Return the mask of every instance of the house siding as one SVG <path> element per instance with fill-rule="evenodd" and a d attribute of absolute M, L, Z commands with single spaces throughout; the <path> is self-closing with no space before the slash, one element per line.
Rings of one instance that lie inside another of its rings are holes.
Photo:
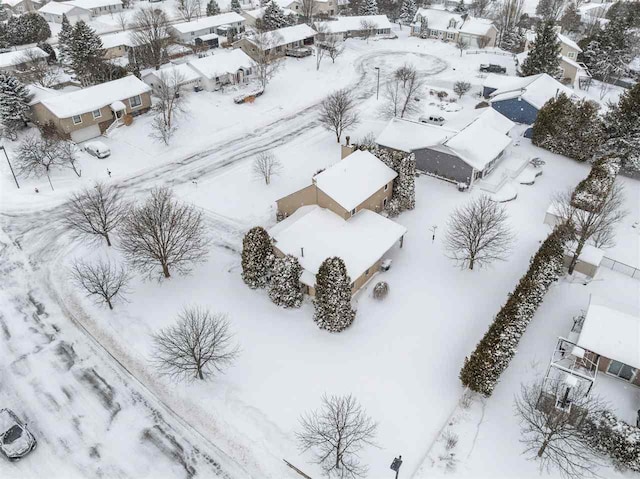
<path fill-rule="evenodd" d="M 456 182 L 462 182 L 469 183 L 473 175 L 473 168 L 458 157 L 454 155 L 434 150 L 427 148 L 413 151 L 416 161 L 416 168 L 421 171 L 446 178 Z"/>
<path fill-rule="evenodd" d="M 317 203 L 320 207 L 329 209 L 330 210 L 344 219 L 348 219 L 351 215 L 346 209 L 341 206 L 332 198 L 319 188 L 316 188 L 317 192 Z"/>
<path fill-rule="evenodd" d="M 277 200 L 277 211 L 279 216 L 283 217 L 287 217 L 294 213 L 299 207 L 317 204 L 317 193 L 315 183 L 308 186 Z"/>
<path fill-rule="evenodd" d="M 491 94 L 492 93 L 498 89 L 494 88 L 493 88 L 485 86 L 484 85 L 482 94 L 484 98 L 488 99 Z"/>
<path fill-rule="evenodd" d="M 512 99 L 506 100 L 491 103 L 491 106 L 497 111 L 516 123 L 527 124 L 532 125 L 535 121 L 539 110 L 524 100 L 516 98 Z"/>

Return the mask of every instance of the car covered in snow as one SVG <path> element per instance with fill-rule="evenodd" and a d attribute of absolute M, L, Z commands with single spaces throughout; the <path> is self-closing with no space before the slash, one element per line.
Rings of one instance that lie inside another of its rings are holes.
<path fill-rule="evenodd" d="M 37 443 L 34 437 L 28 430 L 25 424 L 9 409 L 0 409 L 0 451 L 10 460 L 15 461 L 25 456 L 36 448 Z"/>
<path fill-rule="evenodd" d="M 85 144 L 84 148 L 86 152 L 96 157 L 101 159 L 106 158 L 111 154 L 109 147 L 100 141 L 94 141 Z"/>
<path fill-rule="evenodd" d="M 444 117 L 436 115 L 430 115 L 426 116 L 423 116 L 419 117 L 419 121 L 422 123 L 434 124 L 435 125 L 442 126 L 445 122 L 445 121 Z"/>
<path fill-rule="evenodd" d="M 506 68 L 500 65 L 492 64 L 481 64 L 479 68 L 480 72 L 494 73 L 506 73 Z"/>

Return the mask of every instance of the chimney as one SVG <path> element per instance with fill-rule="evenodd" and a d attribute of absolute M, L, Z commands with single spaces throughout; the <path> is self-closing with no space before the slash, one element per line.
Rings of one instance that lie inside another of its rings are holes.
<path fill-rule="evenodd" d="M 346 143 L 345 145 L 341 145 L 341 159 L 345 158 L 355 151 L 355 147 L 354 146 L 350 144 L 350 136 L 346 136 L 345 139 L 346 139 Z"/>
<path fill-rule="evenodd" d="M 350 144 L 350 136 L 348 135 L 344 138 L 346 138 L 346 146 L 349 146 Z"/>

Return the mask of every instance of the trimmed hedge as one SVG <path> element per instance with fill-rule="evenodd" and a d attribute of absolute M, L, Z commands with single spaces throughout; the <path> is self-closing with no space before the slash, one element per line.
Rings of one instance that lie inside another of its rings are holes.
<path fill-rule="evenodd" d="M 564 245 L 573 236 L 567 225 L 558 225 L 543 243 L 531 261 L 527 273 L 523 276 L 470 357 L 466 357 L 459 377 L 463 384 L 473 391 L 487 396 L 491 395 L 501 374 L 508 366 L 517 349 L 520 340 L 551 284 L 559 278 L 563 270 Z"/>
<path fill-rule="evenodd" d="M 630 425 L 620 420 L 611 412 L 605 410 L 597 419 L 593 419 L 587 423 L 587 437 L 589 438 L 590 444 L 596 451 L 608 455 L 613 461 L 617 468 L 628 469 L 636 472 L 640 472 L 640 429 Z"/>

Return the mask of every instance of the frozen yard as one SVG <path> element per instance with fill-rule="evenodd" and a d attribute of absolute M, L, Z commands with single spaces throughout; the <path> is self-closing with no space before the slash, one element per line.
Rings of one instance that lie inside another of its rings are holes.
<path fill-rule="evenodd" d="M 83 178 L 64 171 L 53 175 L 55 193 L 41 180 L 27 179 L 19 192 L 12 188 L 11 177 L 2 164 L 2 206 L 6 228 L 33 266 L 2 300 L 9 305 L 33 283 L 53 307 L 63 303 L 68 310 L 54 312 L 73 343 L 84 344 L 68 317 L 74 317 L 151 392 L 193 428 L 184 433 L 186 444 L 200 434 L 234 459 L 222 465 L 254 478 L 298 477 L 281 462 L 285 458 L 315 478 L 320 471 L 295 445 L 299 415 L 319 405 L 321 394 L 353 394 L 378 423 L 377 448 L 369 448 L 362 455 L 372 478 L 387 477 L 391 460 L 400 453 L 404 461 L 401 477 L 434 477 L 445 472 L 428 461 L 428 452 L 463 394 L 458 371 L 527 267 L 530 258 L 549 231 L 542 219 L 553 193 L 573 187 L 588 174 L 589 166 L 537 149 L 523 138 L 511 146 L 508 154 L 545 159 L 544 174 L 531 186 L 518 185 L 518 199 L 505 204 L 517 240 L 507 261 L 474 271 L 460 270 L 444 254 L 442 239 L 450 211 L 482 192 L 459 193 L 453 185 L 424 176 L 416 180 L 416 208 L 396 219 L 408 229 L 403 248 L 392 249 L 393 268 L 375 278 L 389 282 L 391 294 L 381 303 L 371 297 L 372 282 L 356 296 L 357 315 L 353 326 L 338 335 L 319 330 L 312 320 L 313 307 L 308 298 L 300 310 L 283 310 L 273 305 L 264 291 L 249 290 L 241 279 L 239 250 L 243 233 L 254 225 L 270 226 L 275 223 L 275 200 L 307 184 L 315 171 L 339 161 L 340 150 L 333 135 L 317 126 L 315 105 L 331 90 L 352 85 L 358 93 L 363 120 L 351 137 L 380 132 L 385 125 L 376 96 L 376 66 L 381 68 L 381 93 L 390 71 L 408 61 L 430 76 L 425 80 L 432 89 L 446 89 L 463 76 L 474 88 L 448 112 L 426 92 L 421 101 L 422 113 L 441 112 L 450 124 L 464 124 L 473 114 L 481 81 L 477 66 L 488 61 L 515 68 L 509 56 L 460 54 L 452 45 L 404 37 L 393 41 L 349 41 L 347 52 L 332 65 L 327 58 L 317 73 L 313 59 L 289 60 L 254 105 L 234 105 L 234 92 L 190 94 L 188 110 L 169 149 L 147 138 L 150 115 L 137 118 L 131 128 L 121 128 L 107 141 L 114 154 L 105 161 L 82 156 Z M 107 256 L 121 260 L 118 252 L 67 241 L 56 207 L 69 193 L 98 179 L 123 187 L 126 196 L 140 200 L 152 186 L 172 185 L 178 197 L 203 209 L 214 240 L 207 262 L 188 275 L 162 282 L 134 280 L 128 302 L 109 312 L 83 298 L 68 285 L 66 269 L 73 258 Z M 476 438 L 468 447 L 451 477 L 538 477 L 537 465 L 521 456 L 518 425 L 513 413 L 513 398 L 521 385 L 544 373 L 557 336 L 567 333 L 573 317 L 587 306 L 589 293 L 615 294 L 621 302 L 638 302 L 640 282 L 605 269 L 589 284 L 563 279 L 552 289 L 531 324 L 512 363 L 492 397 L 485 401 L 483 420 L 464 433 Z M 206 383 L 176 384 L 157 376 L 151 365 L 151 334 L 172 323 L 183 306 L 200 305 L 228 315 L 242 353 L 226 374 Z M 107 434 L 99 443 L 116 443 L 101 459 L 124 477 L 157 477 L 169 468 L 180 478 L 184 468 L 137 439 L 157 418 L 135 399 L 130 385 L 118 383 L 118 399 L 131 422 L 104 417 L 92 424 L 92 434 Z M 631 264 L 639 265 L 640 184 L 624 178 L 628 215 L 618 229 L 618 245 L 606 254 Z M 47 457 L 53 472 L 59 465 L 70 478 L 95 473 L 102 463 L 74 452 L 71 463 L 63 463 L 63 446 L 57 445 Z M 251 175 L 251 160 L 258 151 L 271 150 L 283 162 L 283 171 L 269 187 Z M 41 451 L 16 466 L 0 462 L 2 477 L 34 477 Z M 41 409 L 33 430 L 39 438 L 57 436 Z M 197 453 L 185 446 L 200 477 L 214 477 Z M 115 383 L 120 376 L 99 363 L 91 349 L 82 352 L 87 366 L 104 367 Z M 3 384 L 26 383 L 14 366 L 7 369 Z M 136 461 L 120 464 L 116 452 L 136 449 Z M 84 416 L 105 415 L 104 407 L 87 402 Z M 32 417 L 43 405 L 34 399 L 20 411 Z M 0 399 L 20 405 L 17 396 L 0 387 Z M 42 387 L 55 397 L 60 381 L 56 378 Z M 73 438 L 72 418 L 63 419 L 66 436 Z M 620 383 L 601 388 L 604 394 L 614 394 Z M 621 403 L 620 415 L 628 415 L 630 400 Z M 617 477 L 613 469 L 605 469 L 604 477 Z M 38 369 L 38 376 L 60 372 Z M 56 361 L 48 356 L 43 362 L 48 367 Z"/>

